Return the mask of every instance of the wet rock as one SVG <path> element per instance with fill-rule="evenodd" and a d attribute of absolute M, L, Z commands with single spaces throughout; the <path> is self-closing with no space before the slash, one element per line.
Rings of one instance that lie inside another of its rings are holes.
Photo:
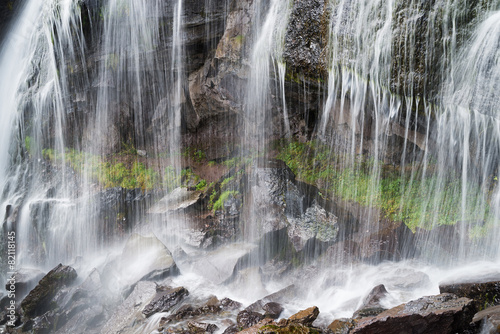
<path fill-rule="evenodd" d="M 158 214 L 163 214 L 171 212 L 185 210 L 190 208 L 197 204 L 200 200 L 203 192 L 190 190 L 187 188 L 176 188 L 171 192 L 164 197 L 155 205 L 149 210 L 149 213 Z"/>
<path fill-rule="evenodd" d="M 103 289 L 100 274 L 95 268 L 84 281 L 84 282 L 77 286 L 65 291 L 54 298 L 55 302 L 61 307 L 58 310 L 53 324 L 60 328 L 61 332 L 76 332 L 78 331 L 91 332 L 104 324 L 104 320 L 108 317 L 108 313 L 107 309 L 114 306 L 117 300 L 114 296 L 110 295 L 108 291 Z"/>
<path fill-rule="evenodd" d="M 255 161 L 250 176 L 249 184 L 251 184 L 250 190 L 252 203 L 246 207 L 251 208 L 252 212 L 246 212 L 244 216 L 255 217 L 259 217 L 259 224 L 250 232 L 255 240 L 263 237 L 267 233 L 280 230 L 287 227 L 285 211 L 286 207 L 286 195 L 289 190 L 295 188 L 293 181 L 295 177 L 292 171 L 286 165 L 283 161 L 271 159 L 260 159 Z"/>
<path fill-rule="evenodd" d="M 199 274 L 216 284 L 220 284 L 231 278 L 237 269 L 243 267 L 240 265 L 244 260 L 249 258 L 249 256 L 256 247 L 251 244 L 231 244 L 220 248 L 208 253 L 208 255 L 193 262 L 192 265 L 193 269 Z"/>
<path fill-rule="evenodd" d="M 164 244 L 154 235 L 144 236 L 134 233 L 128 239 L 120 256 L 103 269 L 103 279 L 107 288 L 113 291 L 117 291 L 128 288 L 128 293 L 132 291 L 136 283 L 141 280 L 158 280 L 179 274 L 179 270 L 170 252 Z"/>
<path fill-rule="evenodd" d="M 374 316 L 386 310 L 386 309 L 381 306 L 380 301 L 387 296 L 388 293 L 384 285 L 380 284 L 372 289 L 368 295 L 365 298 L 360 308 L 354 313 L 353 318 L 360 318 L 370 316 Z"/>
<path fill-rule="evenodd" d="M 411 290 L 424 287 L 432 284 L 428 275 L 422 272 L 411 269 L 400 268 L 396 270 L 396 271 L 388 283 L 389 288 L 394 288 L 407 290 Z"/>
<path fill-rule="evenodd" d="M 500 305 L 500 281 L 491 281 L 493 282 L 477 283 L 461 283 L 440 285 L 439 289 L 441 293 L 452 293 L 460 297 L 464 297 L 473 299 L 475 304 L 478 309 L 482 309 L 489 306 Z"/>
<path fill-rule="evenodd" d="M 260 327 L 258 333 L 267 334 L 286 333 L 290 333 L 305 334 L 319 332 L 303 325 L 301 324 L 293 323 L 282 327 L 278 326 L 274 324 L 266 324 Z"/>
<path fill-rule="evenodd" d="M 239 312 L 237 316 L 237 324 L 239 328 L 248 328 L 253 326 L 263 319 L 265 319 L 263 315 L 259 313 L 247 310 L 242 310 L 244 311 Z"/>
<path fill-rule="evenodd" d="M 56 295 L 60 289 L 73 283 L 77 276 L 76 271 L 71 267 L 59 264 L 40 280 L 36 287 L 31 291 L 21 303 L 21 307 L 26 317 L 34 317 L 42 314 L 50 310 L 54 306 L 50 304 L 52 300 Z"/>
<path fill-rule="evenodd" d="M 265 312 L 264 316 L 267 318 L 275 319 L 279 318 L 280 314 L 282 313 L 284 309 L 281 305 L 281 304 L 274 302 L 269 302 L 262 306 L 262 308 Z"/>
<path fill-rule="evenodd" d="M 175 288 L 158 286 L 156 289 L 156 294 L 152 301 L 146 306 L 142 312 L 146 318 L 150 317 L 152 314 L 160 312 L 167 312 L 175 306 L 186 297 L 190 293 L 183 287 L 179 287 Z"/>
<path fill-rule="evenodd" d="M 297 323 L 308 327 L 311 327 L 313 322 L 315 321 L 319 314 L 319 310 L 318 307 L 314 306 L 307 309 L 300 311 L 289 318 L 289 321 L 293 323 Z"/>
<path fill-rule="evenodd" d="M 242 304 L 238 302 L 232 300 L 228 298 L 225 298 L 220 301 L 220 305 L 223 310 L 233 310 L 241 308 Z"/>
<path fill-rule="evenodd" d="M 24 297 L 30 290 L 34 288 L 39 281 L 45 276 L 45 273 L 37 269 L 27 268 L 20 268 L 11 276 L 12 280 L 9 278 L 4 288 L 8 291 L 16 291 L 16 298 L 20 297 Z M 11 287 L 10 282 L 15 282 L 14 287 L 15 288 Z"/>
<path fill-rule="evenodd" d="M 182 320 L 199 316 L 213 314 L 211 315 L 219 314 L 222 312 L 235 310 L 241 308 L 241 304 L 228 298 L 225 298 L 219 301 L 215 296 L 209 299 L 204 305 L 200 306 L 194 306 L 190 304 L 183 305 L 174 313 L 162 319 L 164 324 Z"/>
<path fill-rule="evenodd" d="M 494 306 L 485 309 L 475 314 L 471 321 L 477 325 L 481 324 L 482 330 L 480 333 L 500 333 L 500 306 Z"/>
<path fill-rule="evenodd" d="M 257 312 L 260 312 L 265 304 L 272 302 L 279 303 L 283 303 L 292 299 L 297 295 L 297 289 L 294 285 L 290 285 L 286 287 L 263 298 L 253 303 L 246 308 L 246 310 Z"/>
<path fill-rule="evenodd" d="M 113 334 L 121 332 L 132 332 L 140 326 L 144 319 L 142 312 L 142 310 L 153 298 L 156 294 L 156 283 L 146 281 L 142 281 L 137 284 L 132 292 L 119 306 L 114 308 L 114 312 L 104 326 L 101 331 L 102 334 Z"/>
<path fill-rule="evenodd" d="M 441 334 L 461 332 L 469 327 L 470 322 L 474 313 L 474 307 L 471 299 L 465 298 L 460 298 L 452 294 L 445 293 L 435 296 L 424 297 L 398 306 L 383 312 L 374 317 L 364 318 L 358 321 L 355 327 L 351 332 L 357 334 L 366 333 L 375 334 L 379 333 L 390 334 L 422 333 L 435 334 Z"/>
<path fill-rule="evenodd" d="M 214 324 L 205 323 L 192 321 L 188 321 L 188 328 L 190 333 L 212 333 L 218 330 L 218 326 Z"/>
<path fill-rule="evenodd" d="M 264 281 L 273 281 L 281 279 L 285 275 L 292 270 L 293 266 L 290 260 L 283 260 L 275 258 L 269 261 L 263 266 L 261 268 L 262 277 Z"/>
<path fill-rule="evenodd" d="M 239 331 L 239 330 L 238 326 L 234 324 L 229 326 L 224 330 L 223 334 L 231 334 L 238 333 Z"/>
<path fill-rule="evenodd" d="M 355 323 L 353 319 L 335 319 L 327 328 L 334 334 L 348 334 L 351 329 L 355 326 Z"/>
<path fill-rule="evenodd" d="M 331 213 L 329 213 L 316 202 L 314 201 L 312 205 L 306 209 L 306 211 L 296 218 L 292 217 L 287 218 L 290 225 L 288 229 L 288 235 L 296 251 L 302 251 L 312 241 L 318 243 L 323 243 L 327 244 L 336 241 L 338 233 L 337 217 Z M 328 246 L 324 246 L 325 250 Z"/>
<path fill-rule="evenodd" d="M 320 0 L 301 0 L 294 1 L 292 11 L 286 33 L 285 40 L 285 48 L 283 56 L 291 69 L 297 72 L 316 77 L 322 75 L 326 75 L 326 58 L 324 54 L 328 39 L 329 15 L 326 10 L 325 2 Z"/>
<path fill-rule="evenodd" d="M 267 325 L 274 325 L 274 323 L 272 320 L 272 319 L 267 318 L 262 320 L 250 327 L 238 332 L 238 333 L 247 334 L 254 334 L 261 333 L 262 328 Z"/>

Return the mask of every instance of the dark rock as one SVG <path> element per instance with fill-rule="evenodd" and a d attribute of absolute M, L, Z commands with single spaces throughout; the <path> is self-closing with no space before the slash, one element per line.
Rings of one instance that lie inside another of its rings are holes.
<path fill-rule="evenodd" d="M 325 1 L 319 0 L 300 0 L 294 1 L 292 11 L 287 28 L 285 39 L 285 47 L 283 55 L 288 67 L 295 72 L 305 74 L 314 78 L 318 76 L 326 76 L 327 66 L 325 54 L 325 48 L 328 42 L 329 20 L 330 16 L 326 10 Z"/>
<path fill-rule="evenodd" d="M 12 288 L 10 282 L 9 284 L 10 278 L 7 282 L 5 287 L 7 291 L 16 291 L 16 298 L 25 296 L 31 289 L 35 287 L 38 282 L 45 276 L 45 273 L 37 269 L 25 268 L 20 268 L 12 275 L 14 283 L 14 289 Z"/>
<path fill-rule="evenodd" d="M 240 311 L 237 316 L 237 324 L 239 328 L 247 328 L 251 327 L 256 324 L 264 318 L 265 317 L 261 314 L 256 312 L 246 310 Z"/>
<path fill-rule="evenodd" d="M 157 287 L 157 294 L 150 303 L 146 306 L 142 312 L 146 317 L 146 318 L 150 316 L 155 313 L 168 311 L 178 304 L 181 300 L 185 298 L 189 293 L 184 287 L 170 288 L 172 287 L 163 287 L 159 286 L 161 287 Z"/>
<path fill-rule="evenodd" d="M 471 299 L 465 298 L 460 298 L 452 294 L 444 294 L 435 296 L 423 297 L 417 300 L 409 302 L 383 312 L 375 317 L 361 318 L 351 332 L 356 334 L 365 333 L 375 334 L 379 333 L 390 334 L 422 333 L 435 334 L 443 334 L 461 332 L 469 327 L 474 311 L 474 306 Z"/>
<path fill-rule="evenodd" d="M 189 321 L 188 324 L 189 332 L 192 333 L 212 333 L 219 329 L 215 324 L 204 323 L 192 321 Z"/>
<path fill-rule="evenodd" d="M 51 305 L 52 300 L 62 288 L 73 283 L 77 276 L 76 272 L 73 268 L 59 264 L 46 275 L 42 279 L 38 284 L 27 296 L 20 304 L 25 316 L 32 317 L 43 314 L 55 306 Z"/>
<path fill-rule="evenodd" d="M 307 309 L 300 311 L 289 318 L 289 321 L 293 323 L 297 323 L 303 325 L 307 327 L 311 327 L 313 322 L 315 321 L 319 314 L 319 309 L 315 306 L 314 306 Z"/>
<path fill-rule="evenodd" d="M 280 314 L 282 313 L 284 309 L 279 303 L 273 302 L 269 302 L 262 306 L 262 308 L 265 312 L 264 316 L 270 318 L 275 319 L 279 318 Z"/>
<path fill-rule="evenodd" d="M 239 329 L 237 325 L 231 325 L 229 326 L 224 330 L 223 334 L 231 334 L 238 333 L 239 331 Z"/>
<path fill-rule="evenodd" d="M 351 319 L 335 319 L 328 327 L 328 329 L 335 334 L 348 334 L 351 329 L 355 326 L 355 322 Z"/>
<path fill-rule="evenodd" d="M 263 306 L 268 303 L 272 302 L 279 303 L 283 303 L 292 299 L 296 297 L 297 289 L 294 285 L 290 285 L 286 287 L 263 298 L 253 303 L 246 308 L 246 310 L 257 312 L 263 310 Z"/>
<path fill-rule="evenodd" d="M 439 288 L 441 293 L 452 293 L 460 297 L 464 297 L 468 298 L 473 299 L 476 306 L 478 310 L 484 309 L 489 306 L 500 305 L 500 281 L 491 281 L 493 282 L 477 283 L 461 283 L 441 285 Z"/>
<path fill-rule="evenodd" d="M 354 313 L 353 318 L 359 318 L 369 316 L 374 316 L 386 310 L 380 304 L 380 300 L 386 297 L 388 293 L 383 284 L 380 284 L 372 289 L 368 295 L 365 298 L 360 308 Z"/>

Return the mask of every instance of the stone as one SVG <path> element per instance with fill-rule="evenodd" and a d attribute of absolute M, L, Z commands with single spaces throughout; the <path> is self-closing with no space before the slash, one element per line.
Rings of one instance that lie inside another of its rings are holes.
<path fill-rule="evenodd" d="M 246 310 L 257 312 L 263 310 L 263 306 L 268 303 L 272 302 L 281 303 L 288 301 L 296 297 L 297 290 L 296 286 L 292 284 L 278 291 L 266 296 L 263 298 L 253 303 L 246 308 Z"/>
<path fill-rule="evenodd" d="M 188 324 L 189 332 L 192 333 L 212 333 L 218 330 L 218 326 L 214 324 L 205 323 L 192 321 L 189 321 Z"/>
<path fill-rule="evenodd" d="M 350 330 L 354 327 L 355 323 L 353 319 L 335 319 L 327 328 L 334 334 L 348 334 Z"/>
<path fill-rule="evenodd" d="M 352 318 L 359 318 L 369 316 L 374 316 L 386 310 L 386 309 L 381 306 L 380 301 L 387 296 L 388 292 L 383 284 L 380 284 L 372 289 L 368 295 L 365 298 L 362 304 L 354 314 Z"/>
<path fill-rule="evenodd" d="M 162 214 L 169 213 L 177 211 L 182 211 L 192 207 L 197 204 L 200 200 L 203 192 L 190 190 L 187 188 L 180 187 L 182 188 L 177 188 L 158 201 L 158 203 L 152 207 L 149 211 L 149 213 L 156 214 Z"/>
<path fill-rule="evenodd" d="M 55 306 L 51 305 L 52 300 L 62 288 L 73 283 L 77 276 L 76 271 L 71 267 L 59 264 L 42 278 L 36 286 L 26 297 L 21 303 L 21 307 L 26 317 L 32 317 L 40 315 L 50 310 L 50 309 Z"/>
<path fill-rule="evenodd" d="M 130 236 L 125 245 L 121 254 L 113 261 L 109 263 L 104 267 L 102 275 L 107 288 L 112 291 L 117 291 L 125 290 L 126 294 L 132 291 L 137 282 L 141 280 L 158 280 L 179 274 L 179 270 L 170 252 L 164 244 L 155 235 L 142 235 L 135 233 Z"/>
<path fill-rule="evenodd" d="M 319 310 L 318 307 L 314 306 L 303 310 L 302 310 L 295 314 L 290 317 L 289 320 L 290 322 L 295 323 L 301 324 L 308 327 L 311 327 L 313 322 L 315 321 L 319 314 Z"/>
<path fill-rule="evenodd" d="M 473 300 L 466 298 L 457 296 L 452 294 L 445 293 L 440 295 L 423 297 L 419 299 L 406 303 L 385 311 L 374 317 L 363 318 L 359 320 L 354 328 L 350 333 L 354 334 L 411 334 L 415 333 L 438 334 L 449 334 L 463 331 L 468 328 L 474 314 L 474 309 Z"/>
<path fill-rule="evenodd" d="M 491 281 L 482 283 L 478 282 L 472 283 L 466 283 L 444 284 L 439 286 L 440 292 L 443 293 L 452 293 L 460 297 L 464 297 L 468 298 L 473 299 L 475 304 L 478 309 L 482 309 L 487 307 L 496 305 L 500 304 L 500 281 Z"/>
<path fill-rule="evenodd" d="M 262 306 L 262 308 L 265 312 L 264 316 L 267 318 L 275 319 L 279 318 L 280 314 L 282 313 L 284 309 L 279 303 L 273 302 L 269 302 Z"/>
<path fill-rule="evenodd" d="M 147 318 L 155 313 L 162 312 L 167 312 L 182 301 L 189 294 L 188 290 L 183 287 L 179 287 L 175 288 L 159 286 L 156 290 L 157 292 L 155 296 L 151 302 L 147 304 L 142 312 L 145 316 Z"/>
<path fill-rule="evenodd" d="M 265 317 L 261 314 L 256 312 L 246 310 L 240 311 L 237 316 L 237 324 L 239 328 L 248 328 L 253 326 L 263 319 Z"/>

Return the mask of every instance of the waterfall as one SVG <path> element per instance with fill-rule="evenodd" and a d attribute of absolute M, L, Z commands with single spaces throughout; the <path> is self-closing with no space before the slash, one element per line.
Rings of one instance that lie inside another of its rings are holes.
<path fill-rule="evenodd" d="M 0 209 L 4 215 L 1 235 L 16 231 L 16 268 L 35 267 L 47 272 L 59 263 L 71 264 L 80 272 L 79 284 L 96 270 L 109 294 L 97 299 L 116 306 L 133 293 L 139 279 L 189 287 L 191 303 L 212 295 L 229 296 L 247 304 L 293 283 L 306 292 L 285 302 L 286 314 L 301 309 L 304 302 L 320 306 L 327 316 L 350 317 L 373 286 L 384 283 L 391 292 L 383 306 L 391 307 L 428 294 L 436 294 L 440 280 L 481 273 L 500 262 L 500 94 L 500 1 L 435 0 L 307 1 L 270 0 L 202 1 L 124 0 L 27 0 L 18 9 L 0 47 Z M 176 268 L 164 275 L 141 275 L 161 251 Z M 160 327 L 163 312 L 131 325 L 136 332 L 150 332 Z M 125 255 L 151 246 L 157 253 L 135 254 L 128 264 Z M 1 254 L 0 269 L 8 266 Z M 399 281 L 410 280 L 410 288 Z M 8 246 L 2 240 L 0 252 Z"/>

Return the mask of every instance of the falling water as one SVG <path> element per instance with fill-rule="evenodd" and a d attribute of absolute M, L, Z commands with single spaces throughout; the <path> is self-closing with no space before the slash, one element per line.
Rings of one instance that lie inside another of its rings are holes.
<path fill-rule="evenodd" d="M 253 21 L 250 36 L 231 36 L 234 42 L 252 50 L 238 60 L 247 77 L 233 81 L 245 84 L 243 97 L 241 115 L 243 134 L 239 146 L 245 180 L 230 189 L 252 194 L 244 197 L 242 236 L 233 237 L 230 244 L 212 250 L 194 249 L 176 240 L 191 233 L 185 217 L 160 208 L 165 195 L 177 194 L 185 173 L 183 136 L 193 103 L 187 75 L 191 68 L 187 51 L 186 14 L 187 3 L 144 0 L 106 0 L 91 18 L 89 9 L 78 2 L 29 0 L 21 10 L 0 50 L 1 137 L 0 160 L 1 211 L 6 212 L 4 230 L 17 230 L 18 266 L 37 266 L 49 271 L 57 262 L 72 263 L 81 255 L 101 270 L 134 229 L 155 233 L 168 247 L 184 246 L 188 260 L 179 262 L 182 274 L 171 282 L 186 285 L 204 296 L 219 292 L 247 303 L 289 284 L 305 282 L 303 298 L 289 301 L 285 313 L 290 314 L 305 302 L 319 305 L 329 317 L 351 316 L 371 286 L 386 283 L 391 293 L 387 307 L 437 291 L 438 281 L 473 271 L 478 273 L 500 260 L 500 187 L 498 182 L 500 154 L 500 62 L 500 4 L 497 0 L 482 8 L 464 1 L 412 1 L 376 0 L 364 2 L 333 0 L 328 7 L 327 85 L 317 80 L 322 109 L 307 144 L 294 142 L 292 121 L 300 108 L 289 103 L 294 85 L 283 50 L 293 4 L 286 0 L 252 1 Z M 260 271 L 251 271 L 277 254 L 291 257 L 307 250 L 291 250 L 286 232 L 294 222 L 289 212 L 277 214 L 272 208 L 280 205 L 290 210 L 296 201 L 300 214 L 306 214 L 303 203 L 329 203 L 335 243 L 305 256 L 304 265 L 277 279 L 262 282 Z M 281 146 L 299 147 L 304 144 L 312 155 L 312 166 L 305 166 L 308 157 L 292 156 L 305 165 L 295 169 L 298 183 L 285 174 L 287 195 L 280 193 L 281 203 L 272 203 L 262 194 L 274 169 L 287 170 L 279 161 L 268 159 L 278 138 Z M 121 216 L 117 204 L 122 196 L 145 199 L 133 216 Z M 399 226 L 397 251 L 372 247 L 386 241 L 381 233 Z M 302 195 L 296 185 L 317 171 L 316 189 Z M 220 51 L 211 34 L 220 27 L 206 27 L 207 53 Z M 412 290 L 402 286 L 400 281 L 415 275 L 425 278 Z M 303 76 L 297 75 L 300 95 L 312 95 Z M 161 318 L 154 316 L 143 331 L 155 329 Z M 203 74 L 207 77 L 221 68 L 213 62 Z M 126 271 L 130 275 L 144 263 L 137 259 Z M 219 6 L 210 0 L 204 0 L 206 13 Z M 249 267 L 246 276 L 235 278 L 236 270 Z M 206 82 L 207 89 L 215 89 L 216 84 Z M 226 181 L 238 172 L 229 170 Z M 210 194 L 201 200 L 211 202 Z"/>

